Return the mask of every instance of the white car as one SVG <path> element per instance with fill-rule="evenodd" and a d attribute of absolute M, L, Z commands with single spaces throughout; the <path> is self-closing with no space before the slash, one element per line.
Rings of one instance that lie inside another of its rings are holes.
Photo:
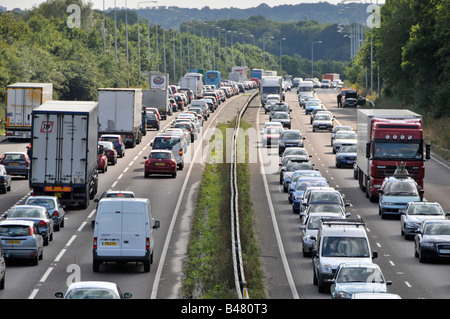
<path fill-rule="evenodd" d="M 308 215 L 304 223 L 299 226 L 302 232 L 302 252 L 304 257 L 311 257 L 313 244 L 319 228 L 322 221 L 328 219 L 342 219 L 346 218 L 346 214 L 339 208 L 341 212 L 313 212 Z"/>
<path fill-rule="evenodd" d="M 344 146 L 357 145 L 357 136 L 356 132 L 352 131 L 338 131 L 336 134 L 332 144 L 333 150 L 333 154 L 337 153 L 341 146 Z"/>
<path fill-rule="evenodd" d="M 314 132 L 318 130 L 327 130 L 331 132 L 333 128 L 333 119 L 332 115 L 326 113 L 318 112 L 314 117 L 314 119 L 312 125 L 313 132 Z"/>
<path fill-rule="evenodd" d="M 72 299 L 125 299 L 133 297 L 131 293 L 122 293 L 116 283 L 111 282 L 101 281 L 78 281 L 80 282 L 75 282 L 70 285 L 65 293 L 61 292 L 54 293 L 57 298 Z"/>

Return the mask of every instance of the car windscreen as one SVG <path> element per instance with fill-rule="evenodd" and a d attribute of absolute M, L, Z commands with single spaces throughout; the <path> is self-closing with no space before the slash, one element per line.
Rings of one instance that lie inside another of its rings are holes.
<path fill-rule="evenodd" d="M 384 279 L 382 275 L 380 270 L 376 268 L 354 267 L 345 267 L 340 270 L 335 282 L 342 283 L 350 283 L 348 282 L 354 283 L 358 282 L 363 283 L 384 283 Z"/>
<path fill-rule="evenodd" d="M 408 210 L 408 214 L 411 215 L 444 215 L 444 213 L 442 209 L 439 205 L 412 205 Z"/>
<path fill-rule="evenodd" d="M 340 204 L 341 203 L 341 199 L 338 193 L 332 192 L 312 192 L 310 198 L 310 202 L 328 202 Z"/>
<path fill-rule="evenodd" d="M 417 188 L 413 183 L 409 182 L 403 182 L 399 181 L 399 182 L 394 181 L 387 184 L 386 185 L 384 189 L 384 195 L 389 196 L 419 196 Z"/>
<path fill-rule="evenodd" d="M 275 113 L 272 117 L 272 119 L 289 119 L 289 114 L 288 114 L 284 112 L 279 112 Z"/>
<path fill-rule="evenodd" d="M 292 131 L 284 131 L 282 134 L 281 138 L 284 139 L 301 139 L 301 135 L 300 132 Z"/>
<path fill-rule="evenodd" d="M 55 208 L 55 204 L 53 200 L 49 199 L 35 198 L 31 198 L 27 200 L 27 205 L 35 205 L 42 206 L 48 209 L 53 209 Z"/>
<path fill-rule="evenodd" d="M 328 236 L 323 238 L 322 245 L 322 251 L 321 256 L 326 257 L 356 257 L 369 258 L 370 254 L 368 245 L 367 241 L 365 237 L 358 237 L 332 236 Z"/>
<path fill-rule="evenodd" d="M 155 159 L 167 159 L 171 158 L 172 154 L 167 152 L 151 152 L 149 157 Z"/>
<path fill-rule="evenodd" d="M 29 218 L 42 218 L 44 217 L 41 210 L 32 208 L 15 208 L 8 214 L 8 218 L 16 218 L 20 217 Z"/>
<path fill-rule="evenodd" d="M 355 132 L 345 131 L 339 131 L 338 133 L 337 131 L 335 138 L 338 139 L 356 139 L 357 137 Z"/>
<path fill-rule="evenodd" d="M 0 228 L 0 236 L 7 236 L 11 237 L 20 236 L 26 236 L 30 235 L 30 227 L 27 225 L 1 225 Z"/>
<path fill-rule="evenodd" d="M 178 137 L 166 136 L 168 137 L 156 137 L 154 140 L 153 144 L 153 148 L 159 149 L 158 148 L 166 149 L 173 148 L 176 144 L 180 143 L 180 138 Z"/>
<path fill-rule="evenodd" d="M 427 225 L 426 225 L 423 232 L 424 235 L 450 235 L 450 224 L 438 223 L 431 223 Z"/>

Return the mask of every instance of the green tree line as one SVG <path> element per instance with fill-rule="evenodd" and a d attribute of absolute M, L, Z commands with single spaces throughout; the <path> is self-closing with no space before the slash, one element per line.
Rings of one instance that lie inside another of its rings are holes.
<path fill-rule="evenodd" d="M 370 66 L 372 48 L 372 69 L 379 70 L 380 80 L 380 92 L 382 96 L 391 100 L 402 107 L 415 108 L 423 113 L 437 119 L 443 116 L 450 116 L 450 101 L 447 96 L 450 91 L 450 44 L 448 40 L 450 33 L 450 2 L 443 0 L 392 0 L 386 2 L 381 8 L 381 26 L 372 30 L 372 43 L 370 39 L 370 31 L 368 31 L 367 40 L 350 67 L 345 71 L 350 81 L 362 84 L 365 82 L 365 72 Z M 377 82 L 373 85 L 377 89 Z"/>
<path fill-rule="evenodd" d="M 261 42 L 261 35 L 268 32 L 260 29 L 261 34 L 255 31 L 257 38 L 253 41 L 236 41 L 231 45 L 230 37 L 225 44 L 225 37 L 209 33 L 201 35 L 198 28 L 195 34 L 192 29 L 166 30 L 144 18 L 139 19 L 139 36 L 136 10 L 109 10 L 105 17 L 105 34 L 103 38 L 103 12 L 92 8 L 92 3 L 86 3 L 81 0 L 49 0 L 25 12 L 0 12 L 0 98 L 4 103 L 6 86 L 16 82 L 52 82 L 54 87 L 54 99 L 65 100 L 96 100 L 98 87 L 148 87 L 146 72 L 157 70 L 168 73 L 172 83 L 177 83 L 179 78 L 191 68 L 219 69 L 226 78 L 232 66 L 245 64 L 250 68 L 263 68 L 277 70 L 280 75 L 287 74 L 306 77 L 311 75 L 311 64 L 309 59 L 296 53 L 282 53 L 282 70 L 280 70 L 280 55 L 271 51 L 270 41 L 264 54 Z M 342 73 L 347 62 L 321 60 L 319 50 L 313 66 L 317 77 L 326 72 Z M 260 25 L 268 24 L 271 28 L 272 22 L 259 17 L 242 21 L 233 21 L 235 30 L 241 25 L 246 26 L 260 20 Z M 80 27 L 71 27 L 69 22 L 73 17 L 73 11 L 68 10 L 68 6 L 75 4 L 79 7 Z M 312 27 L 324 30 L 316 23 L 307 23 L 308 28 Z M 222 23 L 231 29 L 230 22 L 225 19 Z"/>

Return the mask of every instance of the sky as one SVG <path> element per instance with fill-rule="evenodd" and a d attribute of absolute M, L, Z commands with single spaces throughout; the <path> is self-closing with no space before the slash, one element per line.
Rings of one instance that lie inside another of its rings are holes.
<path fill-rule="evenodd" d="M 140 8 L 148 6 L 177 6 L 183 8 L 196 8 L 200 9 L 206 6 L 210 7 L 211 9 L 228 8 L 233 7 L 242 9 L 256 7 L 262 3 L 265 3 L 271 7 L 282 5 L 292 5 L 302 3 L 309 3 L 328 2 L 332 4 L 336 4 L 342 2 L 342 0 L 328 0 L 326 1 L 312 0 L 248 0 L 244 1 L 240 0 L 228 0 L 224 1 L 216 0 L 213 1 L 209 0 L 160 0 L 155 3 L 141 3 L 143 0 L 105 0 L 105 4 L 106 8 L 114 6 L 114 1 L 116 2 L 117 7 L 125 7 L 125 3 L 127 3 L 128 8 L 137 8 L 138 2 Z M 7 7 L 7 10 L 11 10 L 15 8 L 26 9 L 30 9 L 34 6 L 36 6 L 47 0 L 0 0 L 0 6 Z M 103 0 L 90 0 L 93 4 L 94 9 L 103 9 Z M 352 1 L 347 0 L 346 2 L 353 2 L 370 3 L 371 0 Z M 377 3 L 377 0 L 373 0 L 373 3 Z M 384 3 L 384 1 L 380 1 L 379 4 Z"/>

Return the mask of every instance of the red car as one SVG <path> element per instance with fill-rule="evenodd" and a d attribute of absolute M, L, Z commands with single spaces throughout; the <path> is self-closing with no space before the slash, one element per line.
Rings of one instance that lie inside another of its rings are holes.
<path fill-rule="evenodd" d="M 145 166 L 145 175 L 144 173 L 145 178 L 149 177 L 151 173 L 152 174 L 171 174 L 172 178 L 175 178 L 177 174 L 177 164 L 171 150 L 152 150 L 148 158 L 144 157 L 146 159 Z"/>
<path fill-rule="evenodd" d="M 108 163 L 110 163 L 114 166 L 117 162 L 118 154 L 115 148 L 113 142 L 103 141 L 99 141 L 98 144 L 104 147 L 104 152 L 108 160 Z"/>
<path fill-rule="evenodd" d="M 100 172 L 104 173 L 107 171 L 108 159 L 104 153 L 104 148 L 102 145 L 98 145 L 98 163 L 97 170 L 102 171 Z"/>

